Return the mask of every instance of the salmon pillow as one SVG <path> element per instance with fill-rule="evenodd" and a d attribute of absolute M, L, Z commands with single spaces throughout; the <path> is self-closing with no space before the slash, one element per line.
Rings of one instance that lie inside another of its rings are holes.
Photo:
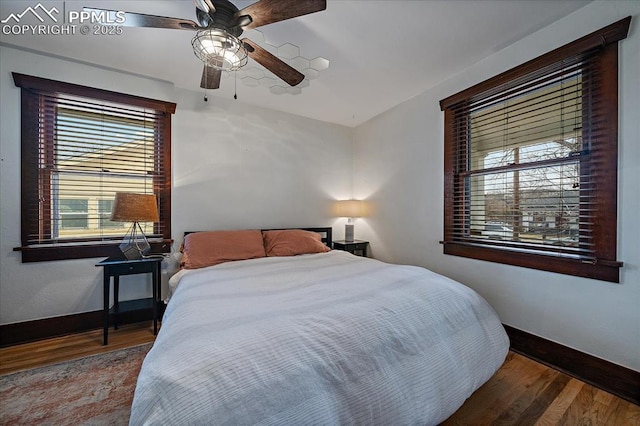
<path fill-rule="evenodd" d="M 195 269 L 218 264 L 225 262 L 265 257 L 265 253 L 261 231 L 259 230 L 235 230 L 231 231 L 210 231 L 191 233 L 185 236 L 182 246 L 183 257 L 182 257 L 181 266 L 186 269 Z"/>
<path fill-rule="evenodd" d="M 279 230 L 263 231 L 264 249 L 267 256 L 291 256 L 303 254 L 330 252 L 330 248 L 325 245 L 321 240 L 321 235 L 315 232 L 291 229 L 292 230 Z"/>

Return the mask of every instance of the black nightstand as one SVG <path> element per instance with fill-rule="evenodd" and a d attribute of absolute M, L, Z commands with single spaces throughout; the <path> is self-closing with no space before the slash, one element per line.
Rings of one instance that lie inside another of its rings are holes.
<path fill-rule="evenodd" d="M 369 243 L 368 241 L 358 240 L 349 241 L 341 240 L 333 241 L 333 248 L 339 250 L 347 251 L 353 254 L 358 256 L 367 257 L 367 251 Z"/>
<path fill-rule="evenodd" d="M 103 267 L 103 307 L 104 311 L 103 324 L 103 344 L 107 346 L 108 340 L 109 317 L 112 313 L 114 320 L 114 328 L 117 329 L 119 315 L 128 312 L 152 309 L 152 313 L 154 326 L 154 335 L 157 334 L 158 324 L 158 305 L 160 301 L 161 285 L 161 264 L 163 257 L 159 256 L 134 260 L 128 260 L 122 257 L 110 257 L 100 262 L 95 266 Z M 119 276 L 126 275 L 142 274 L 145 273 L 152 273 L 152 282 L 153 294 L 151 298 L 140 299 L 128 301 L 119 302 Z M 114 306 L 109 310 L 109 297 L 111 276 L 114 280 Z"/>

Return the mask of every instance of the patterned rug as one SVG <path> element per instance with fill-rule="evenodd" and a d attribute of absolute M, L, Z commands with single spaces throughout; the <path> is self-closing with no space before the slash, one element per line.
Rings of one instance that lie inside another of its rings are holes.
<path fill-rule="evenodd" d="M 127 425 L 137 377 L 143 360 L 152 344 L 144 345 L 124 349 L 12 374 L 0 376 L 0 425 Z"/>

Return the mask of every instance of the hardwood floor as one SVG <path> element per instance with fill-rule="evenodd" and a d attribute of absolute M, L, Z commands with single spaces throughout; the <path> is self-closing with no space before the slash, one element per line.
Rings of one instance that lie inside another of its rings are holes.
<path fill-rule="evenodd" d="M 623 426 L 640 425 L 640 407 L 511 351 L 503 366 L 488 382 L 475 392 L 455 414 L 445 421 L 442 425 L 600 425 Z M 0 375 L 13 372 L 150 342 L 154 340 L 151 323 L 140 323 L 122 326 L 119 330 L 110 330 L 108 347 L 102 346 L 102 331 L 98 330 L 8 347 L 0 349 Z"/>
<path fill-rule="evenodd" d="M 496 374 L 470 397 L 458 411 L 443 423 L 443 425 L 532 425 L 540 426 L 555 425 L 600 425 L 623 426 L 640 425 L 640 407 L 514 352 L 509 352 L 506 361 Z"/>
<path fill-rule="evenodd" d="M 103 339 L 102 329 L 12 346 L 0 348 L 0 375 L 61 362 L 68 360 L 138 345 L 154 341 L 152 322 L 146 322 L 120 326 L 118 330 L 109 329 L 109 343 L 106 347 L 102 345 Z"/>

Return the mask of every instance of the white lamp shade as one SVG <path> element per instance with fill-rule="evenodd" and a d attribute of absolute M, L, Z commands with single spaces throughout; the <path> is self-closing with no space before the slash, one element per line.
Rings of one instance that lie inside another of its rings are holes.
<path fill-rule="evenodd" d="M 350 218 L 362 216 L 362 202 L 359 200 L 340 200 L 337 204 L 337 208 L 338 216 L 342 217 L 346 217 Z"/>

